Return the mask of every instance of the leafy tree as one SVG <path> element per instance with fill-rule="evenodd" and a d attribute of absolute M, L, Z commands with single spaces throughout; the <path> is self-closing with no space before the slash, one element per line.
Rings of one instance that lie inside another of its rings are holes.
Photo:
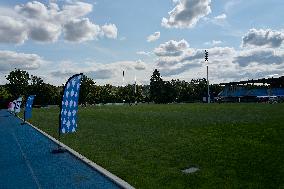
<path fill-rule="evenodd" d="M 12 101 L 12 96 L 6 88 L 5 86 L 0 86 L 0 109 L 5 108 L 7 108 L 9 102 Z"/>
<path fill-rule="evenodd" d="M 217 97 L 219 93 L 223 90 L 223 86 L 222 86 L 218 84 L 213 84 L 209 86 L 210 89 L 210 93 L 212 97 Z"/>
<path fill-rule="evenodd" d="M 15 69 L 15 70 L 10 72 L 8 76 L 6 78 L 9 82 L 7 85 L 7 87 L 10 93 L 15 98 L 16 98 L 20 95 L 26 95 L 30 77 L 29 78 L 29 73 L 25 71 L 19 69 Z"/>
<path fill-rule="evenodd" d="M 12 96 L 6 88 L 5 86 L 0 86 L 0 99 L 3 100 L 4 99 L 5 100 L 11 98 Z"/>
<path fill-rule="evenodd" d="M 171 81 L 165 81 L 162 89 L 162 95 L 163 97 L 161 101 L 163 103 L 170 103 L 175 101 L 177 96 L 177 91 L 175 87 L 175 83 L 174 81 L 170 82 Z"/>
<path fill-rule="evenodd" d="M 198 101 L 202 100 L 203 95 L 204 96 L 207 96 L 207 82 L 205 78 L 201 79 L 192 79 L 191 82 L 191 86 L 192 84 L 194 88 L 193 89 L 193 98 L 194 100 L 198 100 Z"/>
<path fill-rule="evenodd" d="M 57 105 L 61 103 L 61 99 L 63 91 L 63 87 L 57 87 L 50 84 L 48 84 L 44 83 L 42 87 L 44 92 L 43 92 L 41 97 L 42 97 L 41 105 L 48 105 L 50 104 Z"/>
<path fill-rule="evenodd" d="M 164 83 L 162 79 L 158 70 L 156 69 L 155 69 L 152 76 L 151 75 L 150 84 L 150 99 L 156 103 L 162 103 L 163 101 L 163 89 Z"/>
<path fill-rule="evenodd" d="M 150 85 L 145 85 L 141 86 L 141 91 L 142 101 L 147 102 L 149 103 L 150 101 Z"/>
<path fill-rule="evenodd" d="M 90 78 L 85 75 L 83 75 L 81 81 L 80 94 L 79 99 L 79 103 L 84 104 L 88 103 L 87 102 L 91 104 L 95 102 L 94 94 L 95 90 L 96 89 L 94 80 Z"/>
<path fill-rule="evenodd" d="M 44 84 L 43 80 L 39 77 L 38 76 L 34 76 L 32 75 L 30 79 L 30 83 L 29 90 L 28 90 L 30 95 L 36 95 L 36 97 L 34 101 L 34 104 L 43 104 L 44 102 L 45 91 L 44 90 Z"/>
<path fill-rule="evenodd" d="M 109 103 L 113 102 L 114 93 L 112 91 L 113 87 L 111 86 L 113 85 L 107 84 L 106 85 L 101 87 L 99 99 L 100 102 L 105 103 Z"/>

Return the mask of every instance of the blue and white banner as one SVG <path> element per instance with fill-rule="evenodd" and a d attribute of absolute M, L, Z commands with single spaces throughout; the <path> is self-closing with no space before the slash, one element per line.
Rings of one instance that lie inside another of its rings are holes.
<path fill-rule="evenodd" d="M 19 113 L 21 109 L 20 108 L 22 101 L 22 97 L 17 98 L 19 99 L 12 101 L 14 102 L 10 102 L 8 106 L 8 111 L 14 112 L 15 113 Z"/>
<path fill-rule="evenodd" d="M 35 96 L 36 95 L 30 95 L 27 100 L 26 103 L 24 117 L 25 117 L 24 119 L 26 120 L 31 118 L 32 116 L 32 107 Z"/>
<path fill-rule="evenodd" d="M 8 109 L 8 111 L 13 112 L 14 112 L 15 105 L 14 102 L 9 102 Z"/>
<path fill-rule="evenodd" d="M 60 116 L 60 132 L 63 133 L 75 132 L 77 127 L 77 120 L 78 104 L 80 87 L 82 74 L 77 74 L 73 76 L 67 81 L 67 82 L 65 86 L 63 95 Z"/>
<path fill-rule="evenodd" d="M 20 97 L 16 100 L 15 107 L 15 111 L 14 109 L 15 113 L 19 113 L 21 109 L 22 99 L 22 97 Z"/>

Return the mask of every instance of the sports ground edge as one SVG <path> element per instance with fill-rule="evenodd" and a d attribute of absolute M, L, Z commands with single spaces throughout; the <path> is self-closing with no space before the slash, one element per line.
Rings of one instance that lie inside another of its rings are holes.
<path fill-rule="evenodd" d="M 125 189 L 135 189 L 135 188 L 122 179 L 118 177 L 102 167 L 90 160 L 76 151 L 54 138 L 38 128 L 30 123 L 26 121 L 25 123 L 27 124 L 43 135 L 51 140 L 55 143 L 67 150 L 69 153 L 73 155 L 80 160 L 94 169 L 119 186 Z M 24 121 L 22 118 L 18 117 L 20 119 Z"/>

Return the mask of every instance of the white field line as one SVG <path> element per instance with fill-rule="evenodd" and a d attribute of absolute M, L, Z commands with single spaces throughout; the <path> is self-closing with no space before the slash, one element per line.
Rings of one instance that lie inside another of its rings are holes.
<path fill-rule="evenodd" d="M 93 162 L 87 158 L 71 148 L 49 135 L 35 126 L 30 123 L 26 121 L 26 123 L 36 130 L 42 134 L 47 137 L 55 143 L 59 145 L 68 151 L 77 158 L 93 168 L 111 180 L 119 186 L 125 189 L 135 189 L 134 187 L 129 184 L 125 181 L 113 174 L 97 164 Z M 19 117 L 22 121 L 23 119 Z"/>

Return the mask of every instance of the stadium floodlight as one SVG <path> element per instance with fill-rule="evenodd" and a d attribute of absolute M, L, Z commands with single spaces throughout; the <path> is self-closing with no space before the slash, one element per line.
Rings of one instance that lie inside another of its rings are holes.
<path fill-rule="evenodd" d="M 205 50 L 205 61 L 208 62 L 208 58 L 209 54 L 207 50 Z"/>

